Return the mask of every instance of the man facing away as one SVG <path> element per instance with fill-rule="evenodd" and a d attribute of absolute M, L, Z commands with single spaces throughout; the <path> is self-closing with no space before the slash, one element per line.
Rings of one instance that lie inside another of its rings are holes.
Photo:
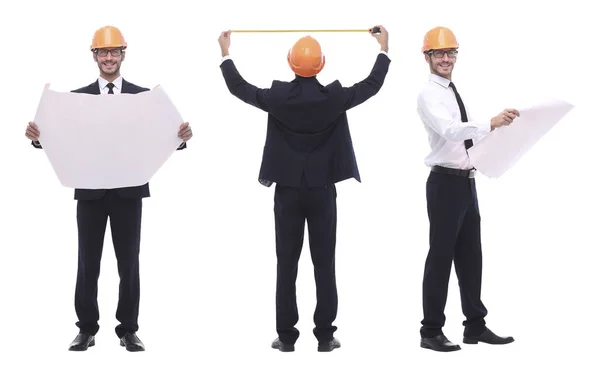
<path fill-rule="evenodd" d="M 463 342 L 469 344 L 481 342 L 492 344 L 506 344 L 514 341 L 513 337 L 499 337 L 486 327 L 484 318 L 488 313 L 480 298 L 482 274 L 482 255 L 480 233 L 480 216 L 474 176 L 475 170 L 466 151 L 473 145 L 473 139 L 480 139 L 497 128 L 510 125 L 520 113 L 514 109 L 507 109 L 488 121 L 479 121 L 471 119 L 452 81 L 452 73 L 458 54 L 458 43 L 451 30 L 444 27 L 436 27 L 426 33 L 422 50 L 424 57 L 430 68 L 429 79 L 418 96 L 418 113 L 428 134 L 431 151 L 424 161 L 431 170 L 426 186 L 427 209 L 430 223 L 430 247 L 425 265 L 423 283 L 423 304 L 424 318 L 421 323 L 421 347 L 438 351 L 451 351 L 460 350 L 460 346 L 449 341 L 442 331 L 445 321 L 444 309 L 446 304 L 449 278 L 453 260 L 458 278 L 463 313 L 466 317 Z"/>
<path fill-rule="evenodd" d="M 115 329 L 121 345 L 129 351 L 145 351 L 145 346 L 137 336 L 140 293 L 139 260 L 142 208 L 142 199 L 150 196 L 149 183 L 140 186 L 112 189 L 76 189 L 78 238 L 78 265 L 75 298 L 75 307 L 78 319 L 79 333 L 69 347 L 70 351 L 84 351 L 95 344 L 95 336 L 99 329 L 99 311 L 97 301 L 98 283 L 103 245 L 107 221 L 109 217 L 114 248 L 117 260 L 120 280 L 118 305 L 115 318 L 121 323 Z M 131 83 L 122 78 L 120 71 L 121 64 L 124 60 L 127 44 L 120 30 L 113 26 L 105 26 L 95 32 L 91 47 L 93 58 L 99 69 L 99 78 L 89 85 L 71 92 L 98 95 L 127 93 L 134 94 L 150 90 Z M 26 137 L 32 140 L 32 145 L 37 148 L 43 148 L 38 140 L 40 133 L 37 125 L 30 121 L 26 131 Z M 186 142 L 193 136 L 188 122 L 181 124 L 178 135 L 183 141 L 177 150 L 187 148 Z"/>
<path fill-rule="evenodd" d="M 325 57 L 318 42 L 310 36 L 300 38 L 288 53 L 288 63 L 295 75 L 295 79 L 289 82 L 275 80 L 269 89 L 260 89 L 244 80 L 229 55 L 230 31 L 222 32 L 219 39 L 222 56 L 221 70 L 229 91 L 239 99 L 268 113 L 267 133 L 258 182 L 268 187 L 275 183 L 274 210 L 276 238 L 277 272 L 276 295 L 276 328 L 279 337 L 273 341 L 272 347 L 283 352 L 294 351 L 299 332 L 295 326 L 298 320 L 298 311 L 296 299 L 296 280 L 299 260 L 304 239 L 305 221 L 308 225 L 309 241 L 315 277 L 317 302 L 314 314 L 314 335 L 318 341 L 318 352 L 329 352 L 341 345 L 334 335 L 337 328 L 333 323 L 337 315 L 338 303 L 335 272 L 335 254 L 337 215 L 335 183 L 351 178 L 361 181 L 352 144 L 346 112 L 377 94 L 384 82 L 390 63 L 388 56 L 388 31 L 379 25 L 380 33 L 372 33 L 382 48 L 368 77 L 350 87 L 343 87 L 337 80 L 324 87 L 315 76 L 324 68 Z"/>

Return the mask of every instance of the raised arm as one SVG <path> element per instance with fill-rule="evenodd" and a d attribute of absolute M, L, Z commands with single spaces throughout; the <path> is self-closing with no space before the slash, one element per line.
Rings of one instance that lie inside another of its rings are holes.
<path fill-rule="evenodd" d="M 387 55 L 388 51 L 388 32 L 383 26 L 379 25 L 380 33 L 371 34 L 381 46 L 381 50 L 377 57 L 374 65 L 368 77 L 350 87 L 343 87 L 345 109 L 348 110 L 364 102 L 378 93 L 382 86 L 389 69 L 389 65 L 391 61 Z"/>
<path fill-rule="evenodd" d="M 269 111 L 269 89 L 261 89 L 247 82 L 238 71 L 229 55 L 230 38 L 231 32 L 227 31 L 221 33 L 218 40 L 221 48 L 222 61 L 220 67 L 228 89 L 232 94 L 244 102 L 256 107 L 267 112 Z"/>

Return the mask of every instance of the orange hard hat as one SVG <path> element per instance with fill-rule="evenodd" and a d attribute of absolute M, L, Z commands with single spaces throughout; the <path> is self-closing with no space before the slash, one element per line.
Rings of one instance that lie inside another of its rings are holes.
<path fill-rule="evenodd" d="M 305 36 L 297 41 L 289 51 L 287 57 L 288 63 L 292 70 L 298 75 L 302 77 L 312 77 L 317 75 L 323 68 L 325 64 L 325 57 L 321 50 L 321 46 L 317 40 L 309 36 Z"/>
<path fill-rule="evenodd" d="M 428 31 L 425 35 L 423 43 L 422 52 L 435 49 L 439 49 L 458 48 L 459 46 L 457 40 L 455 36 L 451 30 L 445 27 L 436 27 Z"/>
<path fill-rule="evenodd" d="M 115 47 L 119 47 L 126 48 L 127 45 L 123 36 L 121 32 L 117 27 L 111 26 L 104 26 L 96 31 L 94 35 L 90 49 L 93 50 L 99 48 Z"/>

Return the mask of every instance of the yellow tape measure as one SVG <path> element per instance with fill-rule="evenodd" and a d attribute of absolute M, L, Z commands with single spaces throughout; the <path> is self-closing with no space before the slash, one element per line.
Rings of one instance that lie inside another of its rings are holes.
<path fill-rule="evenodd" d="M 364 32 L 379 33 L 380 31 L 379 27 L 375 27 L 371 29 L 292 29 L 270 30 L 249 30 L 251 29 L 243 30 L 231 30 L 232 33 L 283 33 L 287 32 L 304 33 L 330 32 Z"/>

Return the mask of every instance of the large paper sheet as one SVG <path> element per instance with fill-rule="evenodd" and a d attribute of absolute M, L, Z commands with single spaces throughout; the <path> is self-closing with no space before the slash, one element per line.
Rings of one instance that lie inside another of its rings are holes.
<path fill-rule="evenodd" d="M 490 133 L 468 150 L 469 157 L 474 167 L 485 176 L 492 178 L 498 178 L 517 163 L 539 140 L 563 118 L 575 106 L 562 100 L 550 100 L 528 108 L 519 109 L 520 117 L 516 118 L 510 126 L 499 128 Z"/>
<path fill-rule="evenodd" d="M 71 188 L 94 189 L 105 189 L 143 185 L 150 180 L 183 141 L 176 136 L 183 119 L 161 86 L 152 90 L 135 94 L 99 95 L 52 91 L 47 84 L 41 98 L 34 121 L 40 130 L 39 140 L 61 184 Z"/>

